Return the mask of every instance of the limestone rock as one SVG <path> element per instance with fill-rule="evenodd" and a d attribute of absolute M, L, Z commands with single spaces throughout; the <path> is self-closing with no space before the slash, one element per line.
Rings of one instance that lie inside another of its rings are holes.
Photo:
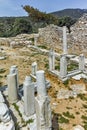
<path fill-rule="evenodd" d="M 78 125 L 76 126 L 71 130 L 85 130 L 82 126 Z"/>

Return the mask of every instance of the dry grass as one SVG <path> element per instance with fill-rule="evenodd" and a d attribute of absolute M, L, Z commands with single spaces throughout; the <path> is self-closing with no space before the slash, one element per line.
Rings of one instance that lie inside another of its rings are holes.
<path fill-rule="evenodd" d="M 18 48 L 12 49 L 8 47 L 6 48 L 3 47 L 5 52 L 7 56 L 7 59 L 3 60 L 0 61 L 0 69 L 6 70 L 2 72 L 4 73 L 0 73 L 0 78 L 0 82 L 2 82 L 2 85 L 8 84 L 7 83 L 6 77 L 8 73 L 9 75 L 9 70 L 10 66 L 14 65 L 14 64 L 18 66 L 19 74 L 19 80 L 20 84 L 22 84 L 25 78 L 25 76 L 30 74 L 31 72 L 31 66 L 32 62 L 36 61 L 38 63 L 38 67 L 39 71 L 41 69 L 45 70 L 46 74 L 46 78 L 51 81 L 51 87 L 48 91 L 48 93 L 51 99 L 51 107 L 53 112 L 56 113 L 60 114 L 64 116 L 63 114 L 64 112 L 66 113 L 67 111 L 75 117 L 76 118 L 72 118 L 64 117 L 69 120 L 69 123 L 59 123 L 60 128 L 63 128 L 63 130 L 71 130 L 74 125 L 79 125 L 77 124 L 84 125 L 84 121 L 81 117 L 83 116 L 81 115 L 87 115 L 87 111 L 85 107 L 84 109 L 83 103 L 84 104 L 86 105 L 87 101 L 85 101 L 79 98 L 80 97 L 72 99 L 71 98 L 66 100 L 64 99 L 61 100 L 57 99 L 57 95 L 58 91 L 62 88 L 65 88 L 66 90 L 66 86 L 68 89 L 70 85 L 73 84 L 77 84 L 82 83 L 86 85 L 87 87 L 87 84 L 85 80 L 81 79 L 80 81 L 76 81 L 72 79 L 71 78 L 67 84 L 68 85 L 65 85 L 56 77 L 50 74 L 47 69 L 48 69 L 48 56 L 40 54 L 39 52 L 32 49 L 26 48 L 22 48 L 16 49 Z"/>

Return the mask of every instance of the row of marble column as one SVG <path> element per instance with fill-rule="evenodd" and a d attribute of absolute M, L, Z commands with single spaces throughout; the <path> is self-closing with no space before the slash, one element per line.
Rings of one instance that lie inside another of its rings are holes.
<path fill-rule="evenodd" d="M 37 89 L 37 95 L 35 98 L 34 91 L 35 93 L 34 88 L 35 88 L 34 86 L 34 82 L 32 82 L 32 80 L 30 76 L 26 76 L 25 80 L 23 84 L 24 96 L 24 111 L 26 115 L 27 117 L 28 115 L 28 117 L 33 115 L 36 114 L 37 130 L 51 130 L 52 127 L 51 122 L 51 114 L 50 101 L 46 91 L 46 85 L 45 80 L 46 82 L 45 76 L 45 72 L 42 70 L 38 70 L 40 71 L 36 71 L 36 75 Z M 11 66 L 10 70 L 10 74 L 7 76 L 8 86 L 8 99 L 11 104 L 12 102 L 12 104 L 17 102 L 18 100 L 18 83 L 19 85 L 18 80 L 18 70 L 17 66 Z M 37 65 L 35 64 L 34 64 L 35 66 Z"/>
<path fill-rule="evenodd" d="M 65 77 L 67 74 L 67 55 L 66 54 L 62 54 L 60 57 L 60 77 Z M 50 71 L 54 71 L 55 69 L 55 53 L 52 49 L 49 53 L 49 69 Z M 78 70 L 83 71 L 84 71 L 85 67 L 85 58 L 83 54 L 80 54 L 79 59 L 79 66 Z"/>
<path fill-rule="evenodd" d="M 55 53 L 54 50 L 52 49 L 49 51 L 49 69 L 50 71 L 55 70 Z M 66 34 L 66 26 L 63 27 L 63 55 L 67 55 L 68 51 L 67 51 L 67 34 Z M 61 61 L 63 61 L 64 62 L 65 61 L 66 62 L 66 60 L 64 60 L 65 58 L 63 57 L 63 58 L 61 57 L 61 59 L 60 59 L 60 65 L 61 67 L 60 68 L 62 68 L 63 65 L 63 63 L 61 64 Z M 64 68 L 65 69 L 65 68 Z M 65 70 L 64 71 L 65 71 Z"/>
<path fill-rule="evenodd" d="M 67 45 L 67 37 L 66 30 L 67 32 L 66 27 L 65 25 L 63 28 L 63 53 L 60 57 L 60 77 L 66 77 L 67 73 L 67 56 L 68 52 Z M 54 71 L 55 69 L 55 54 L 54 50 L 51 49 L 49 52 L 49 69 L 50 71 Z M 85 67 L 85 58 L 83 54 L 82 53 L 79 57 L 79 70 L 84 71 Z"/>

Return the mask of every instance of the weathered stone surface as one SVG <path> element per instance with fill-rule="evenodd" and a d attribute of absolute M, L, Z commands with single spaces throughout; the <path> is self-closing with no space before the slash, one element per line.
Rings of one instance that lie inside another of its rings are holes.
<path fill-rule="evenodd" d="M 8 89 L 8 98 L 10 103 L 14 103 L 18 101 L 18 96 L 17 83 L 17 74 L 15 73 L 13 74 L 11 74 L 7 75 Z"/>
<path fill-rule="evenodd" d="M 37 64 L 38 63 L 34 62 L 32 64 L 32 75 L 36 75 L 37 68 Z"/>
<path fill-rule="evenodd" d="M 10 121 L 11 119 L 10 114 L 9 116 L 9 111 L 6 104 L 4 103 L 0 103 L 0 120 L 5 123 Z"/>
<path fill-rule="evenodd" d="M 38 40 L 39 34 L 34 34 L 34 45 L 37 46 L 37 42 Z"/>
<path fill-rule="evenodd" d="M 63 35 L 62 28 L 52 24 L 50 25 L 49 25 L 44 28 L 40 28 L 38 32 L 39 34 L 38 43 L 41 44 L 45 44 L 43 45 L 47 44 L 46 45 L 50 46 L 50 48 L 52 48 L 56 47 L 61 48 L 62 46 L 61 47 L 62 39 Z"/>
<path fill-rule="evenodd" d="M 37 130 L 51 130 L 52 125 L 51 122 L 51 112 L 50 105 L 50 101 L 48 97 L 49 96 L 45 97 L 44 98 L 40 100 L 39 101 L 37 97 L 35 98 L 36 112 L 37 128 Z"/>
<path fill-rule="evenodd" d="M 37 86 L 38 84 L 37 91 L 37 97 L 35 99 L 36 115 L 37 126 L 37 130 L 51 130 L 52 126 L 51 119 L 51 115 L 50 102 L 49 97 L 47 95 L 46 89 L 45 78 L 44 71 L 41 70 L 36 72 Z"/>
<path fill-rule="evenodd" d="M 0 90 L 0 103 L 4 103 L 5 101 L 3 96 Z"/>
<path fill-rule="evenodd" d="M 49 69 L 50 71 L 55 70 L 55 54 L 54 50 L 51 49 L 49 52 Z"/>
<path fill-rule="evenodd" d="M 17 65 L 12 65 L 10 69 L 10 74 L 14 74 L 15 72 L 17 75 L 17 87 L 19 87 L 19 80 L 18 73 L 18 69 Z"/>
<path fill-rule="evenodd" d="M 79 70 L 84 71 L 85 67 L 85 58 L 83 54 L 80 54 L 79 59 Z"/>
<path fill-rule="evenodd" d="M 72 97 L 77 97 L 78 94 L 86 94 L 87 93 L 86 90 L 86 86 L 83 84 L 77 84 L 79 85 L 75 84 L 70 86 L 71 90 L 66 90 L 68 89 L 64 90 L 66 89 L 60 89 L 57 95 L 57 98 L 60 99 L 66 99 Z"/>
<path fill-rule="evenodd" d="M 69 37 L 68 41 L 71 45 L 73 49 L 74 52 L 75 50 L 75 54 L 77 50 L 80 50 L 80 53 L 84 53 L 84 52 L 87 48 L 87 41 L 86 43 L 87 39 L 87 14 L 85 14 L 80 18 L 79 18 L 77 22 L 71 27 L 71 34 L 70 32 L 68 39 Z"/>
<path fill-rule="evenodd" d="M 34 91 L 34 85 L 31 81 L 31 77 L 26 76 L 23 86 L 24 88 L 24 108 L 26 116 L 30 116 L 34 114 L 35 112 L 35 104 Z"/>
<path fill-rule="evenodd" d="M 71 130 L 85 130 L 82 126 L 78 125 L 76 126 Z"/>
<path fill-rule="evenodd" d="M 62 78 L 66 77 L 67 73 L 67 60 L 66 55 L 61 55 L 60 60 L 60 77 Z"/>
<path fill-rule="evenodd" d="M 0 125 L 0 130 L 15 130 L 15 126 L 13 121 L 12 120 L 6 123 L 1 122 Z"/>
<path fill-rule="evenodd" d="M 67 35 L 66 30 L 67 30 L 65 25 L 63 28 L 63 54 L 67 54 Z"/>
<path fill-rule="evenodd" d="M 37 86 L 38 98 L 40 99 L 46 96 L 47 96 L 46 88 L 45 79 L 45 74 L 43 70 L 40 70 L 36 72 L 36 76 Z"/>

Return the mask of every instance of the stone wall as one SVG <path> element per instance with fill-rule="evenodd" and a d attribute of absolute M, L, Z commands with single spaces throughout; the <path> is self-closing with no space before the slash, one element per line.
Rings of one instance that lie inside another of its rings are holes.
<path fill-rule="evenodd" d="M 24 46 L 31 44 L 33 44 L 33 39 L 34 35 L 33 37 L 34 34 L 22 34 L 18 35 L 15 37 L 4 38 L 0 38 L 0 45 L 3 45 L 10 46 L 12 43 L 13 47 Z"/>
<path fill-rule="evenodd" d="M 87 44 L 87 14 L 85 14 L 80 18 L 79 18 L 77 22 L 71 27 L 71 33 L 68 33 L 68 29 L 67 32 L 67 36 L 68 50 L 71 52 L 69 53 L 79 54 L 77 53 L 82 53 L 86 54 Z M 44 28 L 40 28 L 38 32 L 39 33 L 39 37 L 38 42 L 40 44 L 42 44 L 50 46 L 57 48 L 62 49 L 62 45 L 63 41 L 62 42 L 63 32 L 62 27 L 59 27 L 55 25 L 51 24 Z"/>
<path fill-rule="evenodd" d="M 50 25 L 46 26 L 48 27 L 43 28 L 39 28 L 39 31 L 38 29 L 39 36 L 38 43 L 43 45 L 43 44 L 52 47 L 50 46 L 54 47 L 55 46 L 61 48 L 62 36 L 63 38 L 62 28 L 52 24 Z"/>
<path fill-rule="evenodd" d="M 87 14 L 85 14 L 80 18 L 79 19 L 71 28 L 71 33 L 69 34 L 69 38 L 71 39 L 69 39 L 72 46 L 72 47 L 76 48 L 73 50 L 77 49 L 78 50 L 79 48 L 80 53 L 83 52 L 84 53 L 86 51 L 87 47 Z"/>

